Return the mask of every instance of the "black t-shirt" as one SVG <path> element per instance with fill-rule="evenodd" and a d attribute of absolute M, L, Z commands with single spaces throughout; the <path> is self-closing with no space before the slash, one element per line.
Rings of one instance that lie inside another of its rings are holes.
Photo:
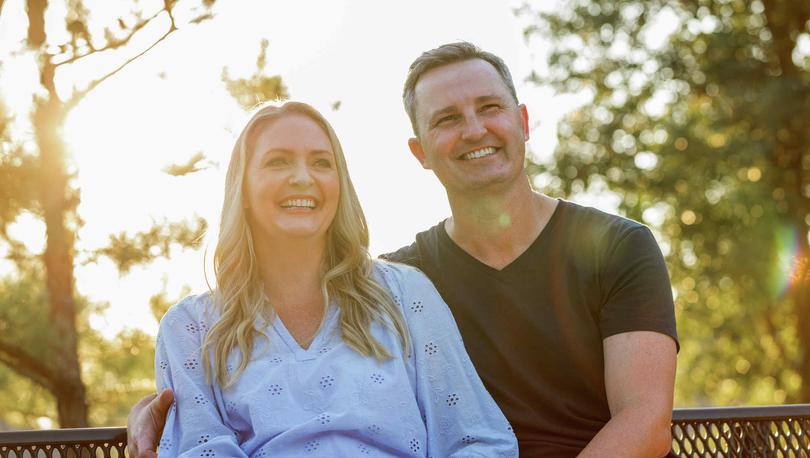
<path fill-rule="evenodd" d="M 450 239 L 442 223 L 416 236 L 416 243 L 381 257 L 417 267 L 428 275 L 452 310 L 471 358 L 486 387 L 511 423 L 519 440 L 521 456 L 574 456 L 585 447 L 610 418 L 604 383 L 603 338 L 623 332 L 646 330 L 660 332 L 677 340 L 671 286 L 663 258 L 650 229 L 634 221 L 561 200 L 546 227 L 525 252 L 500 271 L 487 266 L 465 252 Z"/>

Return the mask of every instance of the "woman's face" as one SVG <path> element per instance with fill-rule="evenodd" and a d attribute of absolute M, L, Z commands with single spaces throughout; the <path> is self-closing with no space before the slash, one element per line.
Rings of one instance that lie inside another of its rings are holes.
<path fill-rule="evenodd" d="M 257 126 L 250 156 L 245 173 L 244 204 L 250 216 L 251 227 L 254 237 L 259 239 L 312 238 L 324 238 L 335 216 L 339 198 L 339 179 L 334 152 L 327 135 L 316 122 L 302 114 L 287 114 Z"/>

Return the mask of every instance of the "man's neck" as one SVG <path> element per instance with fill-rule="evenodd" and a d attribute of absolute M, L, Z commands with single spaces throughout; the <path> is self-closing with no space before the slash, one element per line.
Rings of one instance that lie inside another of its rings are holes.
<path fill-rule="evenodd" d="M 527 182 L 506 192 L 477 196 L 449 197 L 453 217 L 447 220 L 445 228 L 449 236 L 458 246 L 481 262 L 497 270 L 504 268 L 520 256 L 534 241 L 545 227 L 556 207 L 557 201 L 542 194 L 533 192 Z"/>

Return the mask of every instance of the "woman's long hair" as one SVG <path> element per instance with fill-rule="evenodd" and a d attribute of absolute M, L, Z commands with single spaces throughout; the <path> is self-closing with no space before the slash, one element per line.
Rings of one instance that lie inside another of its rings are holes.
<path fill-rule="evenodd" d="M 358 353 L 381 360 L 389 358 L 391 354 L 371 335 L 371 324 L 376 320 L 397 332 L 404 351 L 409 352 L 408 332 L 402 314 L 386 290 L 372 279 L 372 261 L 367 251 L 369 240 L 367 224 L 348 172 L 345 157 L 335 132 L 323 116 L 311 106 L 300 102 L 288 102 L 280 106 L 266 105 L 258 109 L 249 120 L 237 139 L 232 153 L 226 177 L 220 231 L 213 259 L 216 288 L 211 292 L 221 317 L 210 329 L 203 342 L 202 356 L 208 382 L 227 388 L 240 376 L 249 362 L 255 340 L 264 333 L 255 328 L 255 317 L 263 316 L 273 320 L 274 314 L 265 297 L 260 272 L 244 202 L 244 176 L 252 151 L 256 132 L 284 115 L 303 115 L 314 121 L 328 136 L 334 153 L 339 180 L 339 199 L 335 217 L 327 231 L 321 286 L 325 309 L 333 297 L 340 309 L 340 327 L 343 340 Z M 241 355 L 238 367 L 230 374 L 227 368 L 227 358 L 237 347 Z"/>

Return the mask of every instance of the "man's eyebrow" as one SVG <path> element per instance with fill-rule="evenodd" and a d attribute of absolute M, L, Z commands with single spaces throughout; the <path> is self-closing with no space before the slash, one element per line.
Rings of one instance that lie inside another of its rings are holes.
<path fill-rule="evenodd" d="M 458 111 L 454 105 L 450 105 L 435 111 L 430 115 L 429 120 L 431 121 L 440 116 L 445 114 L 452 113 Z M 504 101 L 503 97 L 496 95 L 482 95 L 474 99 L 474 103 L 478 104 L 486 102 L 497 101 L 502 102 Z"/>
<path fill-rule="evenodd" d="M 452 105 L 445 107 L 435 111 L 430 115 L 429 120 L 430 121 L 431 121 L 440 116 L 451 113 L 455 112 L 458 110 Z"/>
<path fill-rule="evenodd" d="M 504 101 L 503 97 L 496 95 L 483 95 L 485 96 L 480 96 L 475 99 L 475 103 L 479 103 L 491 101 Z"/>

